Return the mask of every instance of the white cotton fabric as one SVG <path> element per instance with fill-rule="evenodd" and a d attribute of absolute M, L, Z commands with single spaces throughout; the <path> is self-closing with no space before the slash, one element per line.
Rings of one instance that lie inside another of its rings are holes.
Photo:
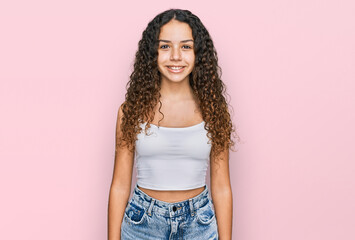
<path fill-rule="evenodd" d="M 137 185 L 146 188 L 156 190 L 186 190 L 201 187 L 205 185 L 206 173 L 210 159 L 211 143 L 208 143 L 207 130 L 204 129 L 205 121 L 192 126 L 180 128 L 163 127 L 151 124 L 147 131 L 148 135 L 145 135 L 145 128 L 146 122 L 140 124 L 142 131 L 137 135 L 135 155 L 135 159 L 137 174 Z"/>

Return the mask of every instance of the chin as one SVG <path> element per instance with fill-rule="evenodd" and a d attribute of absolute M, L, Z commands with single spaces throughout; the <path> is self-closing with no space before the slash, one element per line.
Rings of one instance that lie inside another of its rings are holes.
<path fill-rule="evenodd" d="M 188 75 L 186 76 L 177 78 L 173 78 L 165 77 L 166 79 L 172 82 L 182 82 L 186 79 L 189 79 Z"/>

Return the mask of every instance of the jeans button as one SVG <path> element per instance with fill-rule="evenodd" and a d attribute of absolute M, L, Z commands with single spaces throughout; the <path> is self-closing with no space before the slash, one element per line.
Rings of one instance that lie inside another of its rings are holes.
<path fill-rule="evenodd" d="M 172 206 L 174 207 L 172 208 L 174 212 L 177 210 L 176 206 Z"/>

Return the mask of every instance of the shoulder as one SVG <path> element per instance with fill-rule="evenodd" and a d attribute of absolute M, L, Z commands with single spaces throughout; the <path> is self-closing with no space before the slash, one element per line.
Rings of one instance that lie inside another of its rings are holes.
<path fill-rule="evenodd" d="M 120 104 L 118 111 L 118 112 L 121 116 L 123 113 L 123 108 L 125 104 L 125 102 L 124 102 Z"/>
<path fill-rule="evenodd" d="M 120 104 L 117 114 L 117 118 L 116 127 L 117 132 L 119 133 L 121 132 L 120 129 L 121 131 L 122 118 L 124 114 L 123 111 L 123 109 L 125 102 L 121 103 L 123 104 Z"/>
<path fill-rule="evenodd" d="M 123 116 L 124 115 L 123 110 L 125 103 L 126 102 L 124 102 L 120 104 L 117 115 L 118 120 L 121 120 Z"/>

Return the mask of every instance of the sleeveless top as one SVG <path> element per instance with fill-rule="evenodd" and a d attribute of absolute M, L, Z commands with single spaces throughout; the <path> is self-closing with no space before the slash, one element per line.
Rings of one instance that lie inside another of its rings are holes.
<path fill-rule="evenodd" d="M 146 122 L 140 124 L 141 132 L 137 135 L 135 155 L 135 159 L 137 172 L 137 185 L 146 188 L 156 190 L 187 190 L 201 187 L 205 185 L 206 172 L 209 162 L 211 147 L 211 143 L 208 143 L 207 130 L 204 129 L 205 122 L 203 121 L 200 123 L 192 126 L 179 128 L 158 126 L 151 123 L 150 127 L 147 131 L 148 135 L 145 134 L 145 128 Z"/>

